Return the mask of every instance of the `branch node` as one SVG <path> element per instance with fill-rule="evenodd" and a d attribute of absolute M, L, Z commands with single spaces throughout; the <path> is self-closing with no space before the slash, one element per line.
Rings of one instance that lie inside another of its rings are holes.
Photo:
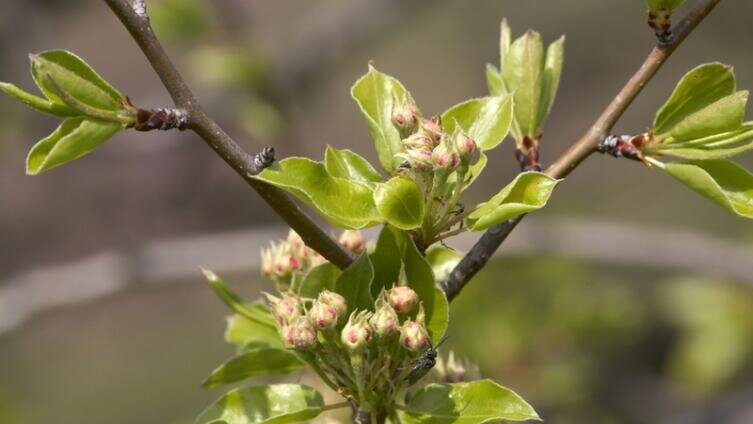
<path fill-rule="evenodd" d="M 146 0 L 134 0 L 132 6 L 134 13 L 140 17 L 148 19 L 148 17 L 146 7 Z"/>
<path fill-rule="evenodd" d="M 257 174 L 273 164 L 275 157 L 275 151 L 272 146 L 265 147 L 258 153 L 253 157 L 253 163 L 255 170 Z"/>
<path fill-rule="evenodd" d="M 154 108 L 150 110 L 138 109 L 136 116 L 136 123 L 132 126 L 136 131 L 168 130 L 172 129 L 185 130 L 188 126 L 190 120 L 187 110 L 176 108 Z"/>

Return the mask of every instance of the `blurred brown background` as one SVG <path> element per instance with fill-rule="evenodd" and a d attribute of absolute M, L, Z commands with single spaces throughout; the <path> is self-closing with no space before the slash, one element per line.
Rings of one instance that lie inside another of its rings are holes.
<path fill-rule="evenodd" d="M 224 309 L 200 279 L 198 265 L 226 271 L 248 296 L 255 296 L 265 284 L 255 271 L 260 246 L 285 232 L 280 221 L 243 182 L 192 133 L 120 133 L 102 148 L 71 164 L 36 177 L 24 176 L 24 158 L 31 145 L 56 127 L 56 119 L 40 116 L 3 95 L 0 106 L 0 423 L 187 423 L 221 391 L 202 391 L 198 382 L 233 350 L 222 342 Z M 521 393 L 550 422 L 753 423 L 753 284 L 752 225 L 705 201 L 664 175 L 631 162 L 596 156 L 585 162 L 555 193 L 548 208 L 523 223 L 504 260 L 498 261 L 453 306 L 453 331 L 448 344 L 460 354 L 480 362 L 482 371 Z M 426 114 L 438 113 L 463 99 L 485 95 L 484 64 L 498 62 L 498 21 L 506 16 L 516 35 L 533 27 L 548 40 L 567 34 L 566 61 L 560 92 L 547 125 L 542 154 L 546 164 L 579 137 L 645 57 L 654 40 L 646 25 L 643 1 L 476 0 L 466 1 L 284 0 L 148 0 L 157 33 L 207 109 L 250 152 L 272 143 L 280 156 L 303 155 L 321 159 L 326 143 L 376 158 L 349 89 L 372 59 L 378 68 L 402 80 Z M 32 90 L 26 54 L 59 47 L 76 52 L 141 107 L 170 105 L 169 98 L 132 40 L 102 1 L 5 0 L 0 15 L 0 79 Z M 650 126 L 654 112 L 686 70 L 706 61 L 734 64 L 740 88 L 753 88 L 752 2 L 725 0 L 669 61 L 619 123 L 616 132 L 638 133 Z M 496 191 L 518 171 L 508 140 L 489 157 L 493 162 L 467 199 L 478 202 Z"/>

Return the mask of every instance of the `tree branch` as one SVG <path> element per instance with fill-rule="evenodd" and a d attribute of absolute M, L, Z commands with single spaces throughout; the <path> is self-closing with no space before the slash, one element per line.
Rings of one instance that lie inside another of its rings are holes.
<path fill-rule="evenodd" d="M 703 0 L 672 30 L 669 40 L 654 47 L 641 66 L 607 107 L 589 130 L 548 168 L 546 173 L 555 178 L 564 178 L 586 158 L 596 151 L 598 145 L 609 133 L 619 119 L 646 85 L 676 49 L 721 0 Z M 441 283 L 449 301 L 453 299 L 479 270 L 486 264 L 488 260 L 521 220 L 522 216 L 497 225 L 487 230 L 453 270 L 447 280 Z"/>
<path fill-rule="evenodd" d="M 190 89 L 171 61 L 156 36 L 150 24 L 144 0 L 104 0 L 132 36 L 161 80 L 177 107 L 186 110 L 189 119 L 188 127 L 197 134 L 270 205 L 281 218 L 302 237 L 305 243 L 334 264 L 341 268 L 347 267 L 353 260 L 351 255 L 344 250 L 297 206 L 282 190 L 252 178 L 263 169 L 255 165 L 260 162 L 246 152 L 209 117 L 196 100 Z"/>

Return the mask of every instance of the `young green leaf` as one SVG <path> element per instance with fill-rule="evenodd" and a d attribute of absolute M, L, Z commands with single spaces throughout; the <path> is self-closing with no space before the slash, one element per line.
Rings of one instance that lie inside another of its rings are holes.
<path fill-rule="evenodd" d="M 514 93 L 515 115 L 516 121 L 523 135 L 535 137 L 539 130 L 542 118 L 540 114 L 542 101 L 542 92 L 544 85 L 544 69 L 545 59 L 543 43 L 540 34 L 530 30 L 513 42 L 506 54 L 503 69 L 501 70 L 504 84 L 508 91 Z"/>
<path fill-rule="evenodd" d="M 655 155 L 661 155 L 672 156 L 683 159 L 700 160 L 727 158 L 749 150 L 753 149 L 753 122 L 749 122 L 744 124 L 736 130 L 712 135 L 679 143 L 659 143 L 651 147 L 648 153 Z"/>
<path fill-rule="evenodd" d="M 459 263 L 463 256 L 464 255 L 454 249 L 438 246 L 427 250 L 426 259 L 431 266 L 436 281 L 441 281 L 447 278 L 456 265 Z"/>
<path fill-rule="evenodd" d="M 374 269 L 370 260 L 368 254 L 364 253 L 347 268 L 342 273 L 337 279 L 335 283 L 335 291 L 341 295 L 347 300 L 348 308 L 348 314 L 355 310 L 373 310 L 374 302 L 371 291 L 371 285 L 374 278 Z"/>
<path fill-rule="evenodd" d="M 734 94 L 736 85 L 734 74 L 731 67 L 718 63 L 708 63 L 695 68 L 684 75 L 669 98 L 656 114 L 653 125 L 653 132 L 658 136 L 671 132 L 673 128 L 687 117 L 728 96 Z"/>
<path fill-rule="evenodd" d="M 662 10 L 667 10 L 671 11 L 680 6 L 686 0 L 646 0 L 646 3 L 650 10 L 655 12 Z"/>
<path fill-rule="evenodd" d="M 283 346 L 271 315 L 267 312 L 265 312 L 269 319 L 269 323 L 263 323 L 259 321 L 267 321 L 263 318 L 252 320 L 236 313 L 228 317 L 225 333 L 225 341 L 238 347 L 240 351 L 246 350 L 247 346 L 254 345 L 258 346 L 262 345 L 275 348 L 282 348 Z M 263 305 L 256 305 L 249 307 L 252 309 L 259 308 Z M 260 310 L 257 312 L 261 313 L 264 311 Z"/>
<path fill-rule="evenodd" d="M 542 100 L 540 105 L 539 118 L 540 116 L 539 130 L 543 127 L 544 122 L 549 114 L 557 93 L 561 77 L 564 59 L 564 53 L 565 37 L 563 36 L 549 45 L 547 49 L 544 67 L 544 72 L 542 92 Z"/>
<path fill-rule="evenodd" d="M 330 175 L 323 164 L 309 159 L 297 157 L 289 157 L 267 168 L 254 178 L 284 189 L 315 208 L 327 220 L 340 227 L 352 229 L 358 229 L 379 224 L 383 221 L 377 209 L 373 199 L 373 190 L 370 185 L 361 181 L 351 180 Z"/>
<path fill-rule="evenodd" d="M 444 132 L 448 134 L 453 134 L 459 125 L 463 132 L 474 140 L 482 151 L 490 150 L 500 144 L 508 134 L 513 116 L 513 109 L 512 96 L 508 95 L 497 96 L 472 99 L 456 105 L 442 114 L 442 124 Z"/>
<path fill-rule="evenodd" d="M 254 386 L 232 390 L 223 396 L 201 413 L 194 424 L 278 424 L 302 422 L 312 419 L 321 413 L 324 407 L 324 401 L 320 393 L 308 386 L 295 384 L 272 384 L 274 385 Z"/>
<path fill-rule="evenodd" d="M 413 241 L 409 238 L 405 245 L 405 251 L 403 260 L 408 286 L 415 291 L 423 305 L 426 316 L 426 327 L 433 343 L 437 344 L 441 339 L 447 328 L 449 320 L 449 305 L 444 292 L 437 287 L 432 267 L 418 250 Z"/>
<path fill-rule="evenodd" d="M 468 383 L 448 384 L 430 384 L 418 391 L 410 400 L 406 408 L 399 413 L 402 422 L 406 424 L 422 424 L 426 423 L 439 424 L 474 424 L 496 422 L 501 420 L 512 421 L 540 420 L 539 416 L 531 406 L 516 393 L 489 380 L 480 380 Z"/>
<path fill-rule="evenodd" d="M 673 127 L 669 134 L 675 140 L 681 141 L 704 137 L 720 133 L 732 131 L 739 128 L 743 123 L 748 95 L 748 91 L 739 91 L 731 95 L 725 97 L 687 116 L 676 124 Z"/>
<path fill-rule="evenodd" d="M 376 243 L 376 247 L 370 257 L 372 263 L 374 268 L 374 278 L 371 288 L 372 295 L 375 300 L 383 288 L 389 288 L 397 281 L 402 264 L 405 247 L 409 239 L 404 232 L 389 225 L 385 225 L 380 233 Z"/>
<path fill-rule="evenodd" d="M 68 117 L 80 115 L 80 113 L 66 105 L 56 103 L 44 98 L 29 93 L 10 83 L 0 82 L 0 90 L 33 108 L 42 112 L 61 117 Z"/>
<path fill-rule="evenodd" d="M 703 161 L 691 161 L 666 164 L 663 169 L 680 182 L 703 196 L 739 216 L 747 218 L 753 218 L 753 176 L 744 168 L 729 160 L 707 160 Z"/>
<path fill-rule="evenodd" d="M 76 100 L 90 107 L 107 111 L 118 111 L 122 109 L 126 98 L 102 78 L 87 64 L 80 58 L 71 52 L 63 50 L 52 50 L 29 56 L 32 63 L 32 77 L 45 96 L 53 102 L 59 104 L 67 104 L 59 95 L 60 89 Z M 51 81 L 56 85 L 52 86 Z"/>
<path fill-rule="evenodd" d="M 245 304 L 239 296 L 231 290 L 227 283 L 212 271 L 202 268 L 202 272 L 209 283 L 211 288 L 220 299 L 224 303 L 232 310 L 248 319 L 264 325 L 269 324 L 274 326 L 274 322 L 268 312 L 260 306 Z"/>
<path fill-rule="evenodd" d="M 511 43 L 512 43 L 511 30 L 508 24 L 506 19 L 503 19 L 500 24 L 500 70 L 500 75 L 505 66 L 507 53 L 510 49 Z"/>
<path fill-rule="evenodd" d="M 335 282 L 341 274 L 341 270 L 331 263 L 324 263 L 311 269 L 301 281 L 291 286 L 293 292 L 304 298 L 316 298 L 321 291 L 326 289 L 332 291 L 335 289 Z"/>
<path fill-rule="evenodd" d="M 382 167 L 388 172 L 392 172 L 401 162 L 400 158 L 394 156 L 404 150 L 399 132 L 392 123 L 392 112 L 395 99 L 411 98 L 410 94 L 398 80 L 390 76 L 380 72 L 370 65 L 368 73 L 358 80 L 351 89 L 351 95 L 358 104 L 366 120 L 369 132 L 373 140 Z"/>
<path fill-rule="evenodd" d="M 374 200 L 377 209 L 385 221 L 398 228 L 407 230 L 419 227 L 423 223 L 425 209 L 424 204 L 424 196 L 421 190 L 412 179 L 402 177 L 395 177 L 384 183 L 377 184 L 374 191 Z"/>
<path fill-rule="evenodd" d="M 223 385 L 230 384 L 256 377 L 285 375 L 301 369 L 304 365 L 293 353 L 287 350 L 272 348 L 257 348 L 237 355 L 216 368 L 202 384 L 203 388 L 212 388 Z"/>
<path fill-rule="evenodd" d="M 469 215 L 468 222 L 469 228 L 473 231 L 479 231 L 523 214 L 537 210 L 545 206 L 553 190 L 559 181 L 540 172 L 526 172 L 520 174 L 497 194 L 488 201 L 482 204 L 473 212 Z"/>
<path fill-rule="evenodd" d="M 328 145 L 325 154 L 325 167 L 330 176 L 367 182 L 378 182 L 382 181 L 382 176 L 372 166 L 366 159 L 348 149 L 338 150 Z"/>
<path fill-rule="evenodd" d="M 28 175 L 36 175 L 76 159 L 86 154 L 109 139 L 122 128 L 121 124 L 82 117 L 66 118 L 54 132 L 34 145 L 27 156 L 26 171 Z"/>
<path fill-rule="evenodd" d="M 485 73 L 488 91 L 493 96 L 499 96 L 505 94 L 507 94 L 504 85 L 500 71 L 494 66 L 490 64 L 487 64 Z"/>

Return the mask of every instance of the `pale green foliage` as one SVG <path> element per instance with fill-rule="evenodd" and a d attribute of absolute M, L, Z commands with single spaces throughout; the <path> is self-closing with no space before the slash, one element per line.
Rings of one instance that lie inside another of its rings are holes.
<path fill-rule="evenodd" d="M 324 406 L 324 402 L 320 393 L 308 386 L 295 384 L 274 384 L 261 386 L 252 386 L 230 391 L 205 410 L 196 420 L 195 424 L 279 424 L 305 421 L 318 415 Z"/>

